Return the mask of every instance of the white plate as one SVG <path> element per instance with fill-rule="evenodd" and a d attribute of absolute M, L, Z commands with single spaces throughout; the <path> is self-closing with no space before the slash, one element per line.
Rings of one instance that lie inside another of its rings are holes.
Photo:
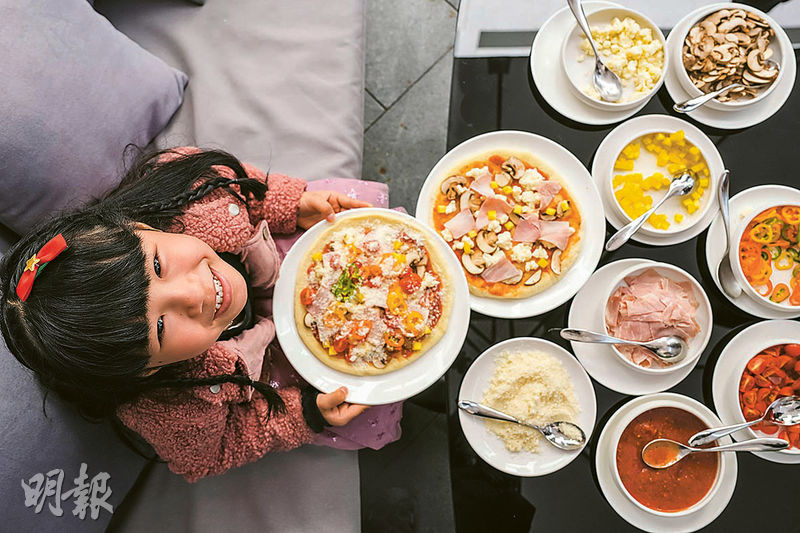
<path fill-rule="evenodd" d="M 663 391 L 676 385 L 688 375 L 699 361 L 699 357 L 690 365 L 667 374 L 645 374 L 627 365 L 615 354 L 610 345 L 571 342 L 572 349 L 581 364 L 594 379 L 606 387 L 622 394 L 639 395 Z M 625 269 L 633 266 L 650 264 L 657 265 L 654 261 L 633 258 L 620 260 L 606 265 L 596 271 L 575 297 L 571 305 L 568 317 L 568 328 L 580 328 L 602 333 L 604 325 L 605 302 L 601 301 L 607 292 L 609 284 Z"/>
<path fill-rule="evenodd" d="M 469 304 L 472 309 L 485 315 L 500 318 L 522 318 L 540 315 L 557 307 L 570 299 L 589 278 L 599 262 L 605 235 L 605 226 L 600 196 L 588 171 L 578 159 L 565 148 L 551 140 L 528 132 L 506 130 L 487 133 L 471 138 L 452 149 L 433 167 L 421 189 L 416 207 L 416 216 L 423 223 L 432 227 L 431 218 L 435 193 L 441 182 L 454 168 L 474 157 L 495 150 L 530 153 L 547 165 L 565 182 L 568 191 L 580 210 L 583 230 L 582 245 L 578 257 L 557 283 L 540 293 L 524 299 L 503 299 L 480 297 L 470 293 Z"/>
<path fill-rule="evenodd" d="M 591 436 L 596 418 L 596 400 L 592 383 L 585 371 L 570 353 L 554 343 L 538 338 L 521 337 L 509 339 L 490 347 L 473 362 L 463 379 L 459 393 L 459 401 L 464 400 L 481 401 L 494 373 L 497 357 L 506 352 L 531 351 L 543 351 L 559 360 L 569 375 L 581 411 L 578 416 L 578 424 L 585 433 L 587 443 Z M 564 467 L 577 457 L 582 449 L 570 451 L 559 450 L 543 440 L 539 444 L 539 452 L 511 452 L 507 450 L 502 439 L 487 429 L 484 419 L 466 413 L 459 409 L 459 420 L 463 431 L 468 441 L 477 454 L 489 464 L 501 471 L 518 476 L 540 476 L 554 472 Z"/>
<path fill-rule="evenodd" d="M 756 323 L 737 334 L 723 349 L 716 363 L 712 380 L 712 392 L 715 408 L 724 426 L 742 422 L 738 403 L 731 400 L 730 387 L 738 387 L 742 375 L 735 375 L 743 363 L 753 357 L 764 347 L 765 339 L 800 338 L 800 323 L 792 320 L 770 320 Z M 774 452 L 750 452 L 755 455 L 769 461 L 786 464 L 800 464 L 800 453 Z M 731 435 L 737 441 L 749 440 L 753 437 L 745 430 L 741 430 Z"/>
<path fill-rule="evenodd" d="M 719 291 L 732 303 L 743 311 L 754 316 L 767 319 L 788 319 L 800 317 L 800 311 L 781 311 L 768 306 L 750 297 L 743 291 L 737 299 L 731 299 L 722 289 L 717 276 L 717 267 L 723 256 L 725 236 L 721 213 L 717 213 L 710 227 L 706 238 L 705 255 L 710 274 Z M 800 203 L 800 190 L 780 185 L 762 185 L 744 190 L 729 199 L 729 206 L 732 234 L 736 235 L 736 229 L 745 222 L 747 217 L 781 201 L 793 203 Z"/>
<path fill-rule="evenodd" d="M 737 476 L 737 463 L 735 453 L 720 454 L 719 459 L 725 463 L 725 472 L 717 490 L 708 503 L 694 512 L 682 516 L 668 517 L 657 516 L 638 507 L 624 494 L 614 478 L 616 442 L 611 442 L 611 437 L 621 418 L 632 409 L 644 404 L 653 403 L 653 407 L 657 407 L 660 399 L 667 399 L 694 407 L 705 412 L 713 419 L 718 418 L 706 406 L 686 396 L 670 393 L 663 393 L 655 395 L 645 396 L 634 399 L 620 407 L 610 418 L 603 429 L 597 443 L 595 462 L 598 481 L 602 492 L 611 506 L 621 517 L 634 526 L 646 531 L 656 533 L 676 533 L 693 532 L 713 522 L 722 512 L 730 501 L 735 488 Z"/>
<path fill-rule="evenodd" d="M 549 18 L 539 29 L 532 45 L 530 60 L 532 76 L 537 88 L 548 104 L 565 117 L 584 124 L 597 125 L 612 124 L 623 120 L 633 115 L 646 105 L 649 99 L 632 109 L 617 111 L 605 111 L 592 106 L 580 99 L 574 92 L 562 64 L 561 53 L 563 41 L 574 26 L 575 19 L 568 7 L 564 7 Z M 623 7 L 616 3 L 601 1 L 589 1 L 582 4 L 587 15 L 601 8 L 614 7 Z"/>
<path fill-rule="evenodd" d="M 728 111 L 718 110 L 703 106 L 687 114 L 692 118 L 706 125 L 722 129 L 738 129 L 750 127 L 763 122 L 777 112 L 787 100 L 793 88 L 797 69 L 796 61 L 790 58 L 786 65 L 781 79 L 773 91 L 762 100 L 744 108 Z M 710 6 L 702 6 L 684 17 L 667 36 L 667 53 L 671 54 L 671 65 L 665 76 L 665 85 L 672 99 L 676 102 L 682 102 L 692 97 L 682 86 L 677 75 L 677 69 L 683 68 L 681 57 L 681 48 L 682 44 L 679 40 L 687 30 L 689 25 L 695 22 L 700 13 L 707 11 Z M 782 41 L 783 49 L 792 50 L 792 44 L 785 32 L 773 19 L 765 15 L 766 19 L 776 31 L 776 37 Z M 733 5 L 722 3 L 717 5 L 721 8 Z"/>
<path fill-rule="evenodd" d="M 683 129 L 703 154 L 709 167 L 711 187 L 706 190 L 710 204 L 702 217 L 684 230 L 678 232 L 657 234 L 657 230 L 641 230 L 633 235 L 632 240 L 645 244 L 661 246 L 668 246 L 684 242 L 693 238 L 702 232 L 712 221 L 718 209 L 715 187 L 724 168 L 722 158 L 713 142 L 698 128 L 688 122 L 678 118 L 666 115 L 644 115 L 630 120 L 618 126 L 605 137 L 598 148 L 592 164 L 592 175 L 603 199 L 605 216 L 614 229 L 619 229 L 629 222 L 617 212 L 616 201 L 613 195 L 610 172 L 619 153 L 629 142 L 648 132 L 658 129 L 671 132 Z"/>
<path fill-rule="evenodd" d="M 307 382 L 322 392 L 330 392 L 343 385 L 348 388 L 347 402 L 371 405 L 379 405 L 404 400 L 426 389 L 445 373 L 458 355 L 467 333 L 470 315 L 467 284 L 458 260 L 441 237 L 408 215 L 391 210 L 372 208 L 364 208 L 337 213 L 336 221 L 355 216 L 386 213 L 405 219 L 408 223 L 426 234 L 433 246 L 437 247 L 445 261 L 441 268 L 450 272 L 453 283 L 454 299 L 446 333 L 430 350 L 413 363 L 387 374 L 372 376 L 357 376 L 340 372 L 324 364 L 311 353 L 300 338 L 295 324 L 294 309 L 296 277 L 300 263 L 321 233 L 330 228 L 330 223 L 322 221 L 304 233 L 290 249 L 283 261 L 273 295 L 273 317 L 279 342 L 290 363 Z"/>

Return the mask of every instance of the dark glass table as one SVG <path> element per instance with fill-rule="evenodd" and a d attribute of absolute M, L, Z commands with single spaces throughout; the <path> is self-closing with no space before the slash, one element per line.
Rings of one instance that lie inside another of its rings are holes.
<path fill-rule="evenodd" d="M 531 336 L 548 338 L 571 350 L 568 342 L 551 338 L 545 333 L 550 327 L 565 327 L 571 301 L 541 316 L 516 320 L 493 319 L 473 312 L 467 340 L 457 360 L 447 375 L 451 478 L 457 531 L 480 531 L 633 531 L 637 530 L 616 514 L 602 494 L 594 470 L 594 455 L 598 437 L 609 417 L 632 397 L 613 392 L 593 380 L 597 399 L 597 421 L 590 443 L 572 463 L 556 473 L 537 478 L 519 478 L 499 472 L 481 460 L 467 443 L 458 420 L 456 402 L 461 381 L 472 361 L 488 347 L 510 337 Z M 455 59 L 453 74 L 447 145 L 449 149 L 478 134 L 501 129 L 526 130 L 551 139 L 566 147 L 589 169 L 596 150 L 603 138 L 616 126 L 586 126 L 562 117 L 544 101 L 532 81 L 528 58 Z M 755 185 L 772 183 L 800 187 L 797 152 L 800 147 L 800 90 L 796 81 L 793 94 L 781 110 L 768 120 L 748 129 L 731 131 L 714 129 L 695 122 L 717 145 L 726 167 L 731 170 L 731 195 Z M 800 530 L 800 466 L 771 463 L 748 453 L 739 453 L 737 487 L 725 511 L 703 531 Z M 710 343 L 691 375 L 669 391 L 691 396 L 713 409 L 711 383 L 715 362 L 726 343 L 743 328 L 760 321 L 730 304 L 714 285 L 705 262 L 705 233 L 680 245 L 664 247 L 645 246 L 632 241 L 613 253 L 604 252 L 599 266 L 624 258 L 641 257 L 674 264 L 693 274 L 707 290 L 713 309 L 715 322 Z M 638 114 L 668 114 L 688 118 L 674 113 L 665 87 Z M 607 224 L 606 238 L 614 230 Z"/>

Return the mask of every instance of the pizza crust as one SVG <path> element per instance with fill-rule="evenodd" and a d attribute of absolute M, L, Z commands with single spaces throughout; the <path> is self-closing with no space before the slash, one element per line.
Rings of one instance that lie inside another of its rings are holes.
<path fill-rule="evenodd" d="M 444 267 L 446 263 L 437 246 L 429 237 L 423 227 L 410 222 L 404 218 L 387 211 L 386 213 L 350 217 L 336 222 L 319 236 L 309 248 L 298 269 L 294 297 L 295 321 L 298 333 L 302 341 L 315 357 L 328 366 L 340 372 L 359 376 L 382 375 L 398 370 L 417 360 L 438 342 L 446 331 L 452 309 L 454 294 L 454 285 L 450 275 Z M 422 345 L 421 349 L 412 353 L 409 357 L 392 357 L 385 367 L 378 368 L 369 363 L 361 361 L 351 363 L 338 356 L 331 356 L 314 335 L 312 330 L 306 326 L 304 321 L 306 313 L 305 307 L 300 300 L 300 293 L 308 285 L 306 273 L 313 262 L 313 254 L 322 249 L 334 233 L 350 227 L 361 227 L 365 222 L 396 225 L 410 228 L 422 235 L 424 243 L 429 255 L 429 265 L 433 266 L 434 272 L 439 275 L 441 286 L 441 315 L 436 325 L 428 335 L 421 341 Z"/>

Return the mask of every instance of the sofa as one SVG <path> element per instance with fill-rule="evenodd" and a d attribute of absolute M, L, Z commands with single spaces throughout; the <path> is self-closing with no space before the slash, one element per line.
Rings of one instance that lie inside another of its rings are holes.
<path fill-rule="evenodd" d="M 225 149 L 262 168 L 312 180 L 336 177 L 360 179 L 363 129 L 364 30 L 364 0 L 321 1 L 317 0 L 206 0 L 203 6 L 186 0 L 95 0 L 94 9 L 131 40 L 189 78 L 180 105 L 164 129 L 150 140 L 154 146 L 194 145 Z M 360 530 L 358 453 L 313 446 L 273 455 L 220 476 L 190 484 L 170 472 L 164 464 L 139 455 L 123 444 L 110 425 L 89 423 L 51 394 L 42 410 L 44 394 L 30 374 L 16 362 L 0 342 L 0 457 L 3 531 L 279 531 L 283 532 L 320 530 L 343 532 Z M 111 492 L 107 500 L 114 513 L 100 509 L 97 517 L 72 515 L 72 506 L 64 501 L 61 517 L 52 511 L 53 498 L 38 509 L 24 498 L 36 481 L 58 478 L 61 469 L 64 487 L 72 486 L 84 462 L 89 478 L 105 472 Z M 16 240 L 16 232 L 0 225 L 0 254 Z"/>

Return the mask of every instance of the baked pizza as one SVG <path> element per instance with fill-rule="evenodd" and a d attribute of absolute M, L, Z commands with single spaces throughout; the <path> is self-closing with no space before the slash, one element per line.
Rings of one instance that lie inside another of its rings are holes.
<path fill-rule="evenodd" d="M 436 191 L 431 215 L 433 226 L 451 246 L 460 260 L 466 275 L 471 293 L 479 296 L 498 298 L 525 298 L 541 292 L 556 282 L 575 261 L 581 245 L 581 218 L 579 209 L 558 176 L 530 154 L 495 151 L 475 158 L 456 168 L 443 179 Z"/>
<path fill-rule="evenodd" d="M 356 375 L 373 375 L 392 372 L 418 359 L 441 338 L 446 329 L 453 298 L 453 286 L 444 269 L 445 263 L 425 234 L 423 229 L 405 218 L 388 211 L 386 213 L 350 216 L 338 221 L 320 235 L 301 264 L 295 290 L 295 318 L 300 337 L 312 353 L 326 365 L 343 372 Z"/>

